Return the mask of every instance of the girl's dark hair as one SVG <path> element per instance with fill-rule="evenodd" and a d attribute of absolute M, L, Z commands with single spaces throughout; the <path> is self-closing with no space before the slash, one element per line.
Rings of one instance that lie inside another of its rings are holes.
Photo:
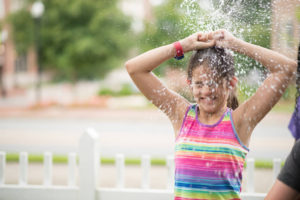
<path fill-rule="evenodd" d="M 192 81 L 192 74 L 194 69 L 198 67 L 205 62 L 217 76 L 217 78 L 224 78 L 228 81 L 234 76 L 235 72 L 234 63 L 234 59 L 232 53 L 228 50 L 222 48 L 214 47 L 210 47 L 212 48 L 202 49 L 203 50 L 194 51 L 190 59 L 188 66 L 188 80 Z M 229 94 L 229 96 L 227 100 L 227 106 L 233 109 L 233 110 L 237 108 L 239 104 L 236 96 L 234 91 Z"/>

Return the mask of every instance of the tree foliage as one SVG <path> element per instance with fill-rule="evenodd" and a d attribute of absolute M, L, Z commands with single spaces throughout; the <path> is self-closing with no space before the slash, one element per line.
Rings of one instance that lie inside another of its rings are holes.
<path fill-rule="evenodd" d="M 169 44 L 173 42 L 181 39 L 189 35 L 192 32 L 184 28 L 184 24 L 180 22 L 185 15 L 180 7 L 182 0 L 165 0 L 164 3 L 157 7 L 155 7 L 154 11 L 155 21 L 144 21 L 144 30 L 141 34 L 140 38 L 140 47 L 141 51 L 145 51 L 164 45 Z M 171 59 L 162 65 L 166 65 L 177 68 L 181 68 L 186 65 L 187 58 L 179 61 Z M 159 74 L 163 73 L 164 68 L 160 67 L 154 71 Z"/>
<path fill-rule="evenodd" d="M 90 79 L 102 77 L 108 72 L 119 65 L 126 54 L 127 56 L 127 51 L 131 44 L 132 35 L 130 31 L 130 19 L 119 10 L 117 4 L 118 0 L 104 0 L 100 1 L 88 0 L 52 0 L 50 1 L 44 0 L 45 11 L 42 17 L 40 30 L 41 60 L 43 67 L 47 68 L 55 73 L 57 79 L 66 79 L 74 81 L 81 79 Z M 30 14 L 29 9 L 32 1 L 28 1 L 26 6 L 21 10 L 12 14 L 9 19 L 13 29 L 13 39 L 16 45 L 17 51 L 21 54 L 25 53 L 34 42 L 34 22 Z"/>

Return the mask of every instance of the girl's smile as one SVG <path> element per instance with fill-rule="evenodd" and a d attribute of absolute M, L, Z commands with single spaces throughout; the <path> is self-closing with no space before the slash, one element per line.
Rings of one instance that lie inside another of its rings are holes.
<path fill-rule="evenodd" d="M 209 97 L 200 97 L 200 101 L 207 104 L 212 104 L 216 101 L 217 97 L 213 96 Z"/>

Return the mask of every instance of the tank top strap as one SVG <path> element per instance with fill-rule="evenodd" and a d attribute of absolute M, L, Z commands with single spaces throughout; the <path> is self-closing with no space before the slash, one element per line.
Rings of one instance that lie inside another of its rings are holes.
<path fill-rule="evenodd" d="M 222 120 L 223 121 L 231 121 L 232 108 L 231 110 L 231 108 L 227 108 L 226 113 L 225 111 L 224 116 Z"/>
<path fill-rule="evenodd" d="M 195 118 L 196 114 L 197 104 L 193 104 L 188 108 L 187 115 L 188 117 Z"/>
<path fill-rule="evenodd" d="M 187 116 L 191 118 L 195 118 L 196 117 L 197 105 L 198 104 L 193 104 L 188 108 L 187 112 Z M 223 121 L 230 121 L 230 117 L 232 112 L 232 109 L 231 108 L 227 108 L 226 112 L 225 110 L 224 116 L 222 120 Z"/>

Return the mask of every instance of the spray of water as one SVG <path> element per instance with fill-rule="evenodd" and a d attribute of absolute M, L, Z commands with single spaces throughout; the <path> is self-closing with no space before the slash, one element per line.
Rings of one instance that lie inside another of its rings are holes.
<path fill-rule="evenodd" d="M 182 23 L 184 24 L 185 28 L 192 32 L 201 31 L 212 31 L 218 29 L 224 28 L 228 30 L 238 37 L 242 38 L 249 33 L 253 32 L 252 28 L 255 28 L 255 25 L 261 25 L 265 27 L 269 26 L 270 16 L 270 0 L 260 0 L 253 2 L 249 2 L 242 0 L 185 0 L 179 5 L 183 12 L 183 18 Z M 251 39 L 256 40 L 257 37 Z"/>
<path fill-rule="evenodd" d="M 270 47 L 270 34 L 271 28 L 270 24 L 271 6 L 271 1 L 269 0 L 248 1 L 240 0 L 184 0 L 180 5 L 182 17 L 181 23 L 182 23 L 185 32 L 190 33 L 199 32 L 197 31 L 206 32 L 213 31 L 219 29 L 226 29 L 231 32 L 234 36 L 242 39 L 246 41 L 266 47 Z M 260 65 L 260 64 L 252 60 L 245 56 L 235 55 L 236 74 L 240 80 L 240 90 L 248 97 L 252 95 L 256 88 L 265 77 L 266 73 Z"/>

